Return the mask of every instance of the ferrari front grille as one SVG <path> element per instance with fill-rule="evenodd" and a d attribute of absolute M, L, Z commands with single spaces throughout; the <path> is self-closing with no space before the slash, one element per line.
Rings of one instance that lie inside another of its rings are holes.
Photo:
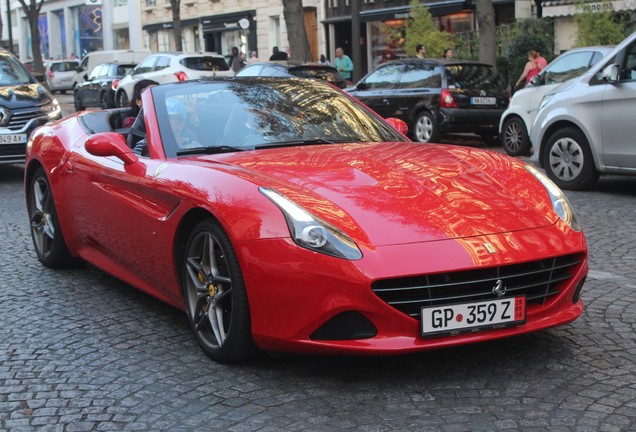
<path fill-rule="evenodd" d="M 498 294 L 502 297 L 525 295 L 527 304 L 546 304 L 550 298 L 560 293 L 575 274 L 583 261 L 583 255 L 574 254 L 513 265 L 472 270 L 375 281 L 372 285 L 372 291 L 389 305 L 412 317 L 420 317 L 421 306 L 440 306 L 459 303 L 472 302 L 496 298 L 495 287 L 499 287 Z"/>

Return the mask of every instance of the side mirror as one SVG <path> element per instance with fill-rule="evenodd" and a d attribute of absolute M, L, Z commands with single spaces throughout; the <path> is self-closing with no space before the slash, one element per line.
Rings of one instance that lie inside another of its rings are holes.
<path fill-rule="evenodd" d="M 531 78 L 530 82 L 529 84 L 534 87 L 537 86 L 539 86 L 543 84 L 542 82 L 543 74 L 538 74 Z"/>
<path fill-rule="evenodd" d="M 104 132 L 92 135 L 85 141 L 85 148 L 89 154 L 101 157 L 115 157 L 123 161 L 125 165 L 129 165 L 138 161 L 138 157 L 133 153 L 131 148 L 127 144 L 122 134 L 111 132 Z"/>
<path fill-rule="evenodd" d="M 355 88 L 358 90 L 365 90 L 369 87 L 368 86 L 365 82 L 360 82 L 356 84 Z"/>
<path fill-rule="evenodd" d="M 613 83 L 617 83 L 619 80 L 619 64 L 611 64 L 604 68 L 601 74 L 601 79 L 607 82 Z"/>
<path fill-rule="evenodd" d="M 406 136 L 408 132 L 408 125 L 403 120 L 396 118 L 388 118 L 384 120 L 389 124 L 389 125 L 402 134 Z"/>

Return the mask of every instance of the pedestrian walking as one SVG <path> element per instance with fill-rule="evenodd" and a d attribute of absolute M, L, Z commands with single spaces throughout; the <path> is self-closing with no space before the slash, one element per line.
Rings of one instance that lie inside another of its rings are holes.
<path fill-rule="evenodd" d="M 525 80 L 525 85 L 529 84 L 532 78 L 541 72 L 547 65 L 546 59 L 540 56 L 539 52 L 535 50 L 531 50 L 528 54 L 528 61 L 525 65 L 522 73 L 516 83 L 514 87 L 519 87 L 521 83 Z"/>
<path fill-rule="evenodd" d="M 235 74 L 237 73 L 242 69 L 243 65 L 239 51 L 237 47 L 233 47 L 232 50 L 232 54 L 230 60 L 230 68 Z"/>
<path fill-rule="evenodd" d="M 252 51 L 250 55 L 250 57 L 247 62 L 249 64 L 251 64 L 259 62 L 258 56 L 256 51 Z"/>
<path fill-rule="evenodd" d="M 354 66 L 349 56 L 345 55 L 343 49 L 339 47 L 336 49 L 335 54 L 336 57 L 334 61 L 334 66 L 346 80 L 351 80 L 353 70 Z"/>

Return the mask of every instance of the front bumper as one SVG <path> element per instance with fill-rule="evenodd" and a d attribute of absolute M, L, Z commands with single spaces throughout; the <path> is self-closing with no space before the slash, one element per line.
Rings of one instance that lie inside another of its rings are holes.
<path fill-rule="evenodd" d="M 549 228 L 460 240 L 389 246 L 363 251 L 364 257 L 357 261 L 347 261 L 309 252 L 284 239 L 256 241 L 240 245 L 238 251 L 247 289 L 251 313 L 253 338 L 260 348 L 275 351 L 377 355 L 405 353 L 490 340 L 531 332 L 568 323 L 577 318 L 584 309 L 579 297 L 580 288 L 588 271 L 586 245 L 582 234 L 570 231 L 567 227 L 558 224 Z M 559 292 L 543 304 L 528 304 L 526 323 L 518 326 L 429 338 L 421 338 L 419 318 L 410 316 L 389 305 L 370 290 L 373 282 L 379 280 L 509 265 L 576 253 L 581 257 L 580 263 L 572 268 L 571 277 L 559 287 Z M 337 325 L 350 326 L 360 337 L 347 339 L 348 329 L 338 332 Z M 482 247 L 485 242 L 497 245 L 497 253 L 491 254 Z M 317 335 L 334 334 L 340 337 L 329 340 Z"/>
<path fill-rule="evenodd" d="M 10 164 L 23 163 L 25 160 L 27 143 L 9 143 L 8 144 L 0 143 L 0 164 Z M 0 136 L 5 135 L 13 135 L 22 134 L 26 135 L 27 141 L 30 137 L 35 129 L 51 121 L 62 119 L 62 113 L 60 112 L 51 118 L 45 116 L 41 117 L 38 117 L 28 120 L 24 126 L 18 129 L 0 128 Z"/>

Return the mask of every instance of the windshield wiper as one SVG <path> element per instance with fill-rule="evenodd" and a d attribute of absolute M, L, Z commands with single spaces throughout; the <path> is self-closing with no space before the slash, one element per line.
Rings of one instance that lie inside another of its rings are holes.
<path fill-rule="evenodd" d="M 360 141 L 359 137 L 337 137 L 339 138 L 331 139 L 319 138 L 282 141 L 257 145 L 258 148 L 270 148 L 283 147 L 294 146 L 313 145 L 326 144 L 345 143 L 358 142 Z"/>
<path fill-rule="evenodd" d="M 223 146 L 217 146 L 199 147 L 183 149 L 176 152 L 176 156 L 182 156 L 202 154 L 215 154 L 233 152 L 240 152 L 248 149 L 229 146 L 221 145 Z"/>

